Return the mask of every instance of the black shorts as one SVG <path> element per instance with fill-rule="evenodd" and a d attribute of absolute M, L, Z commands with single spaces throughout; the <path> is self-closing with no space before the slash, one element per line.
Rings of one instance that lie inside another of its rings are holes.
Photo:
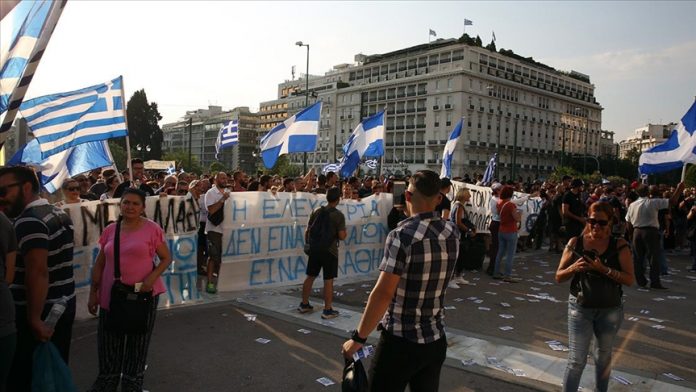
<path fill-rule="evenodd" d="M 327 251 L 310 250 L 310 254 L 308 259 L 308 263 L 306 273 L 309 276 L 316 277 L 322 269 L 323 271 L 323 279 L 328 280 L 336 278 L 338 271 L 338 257 Z"/>

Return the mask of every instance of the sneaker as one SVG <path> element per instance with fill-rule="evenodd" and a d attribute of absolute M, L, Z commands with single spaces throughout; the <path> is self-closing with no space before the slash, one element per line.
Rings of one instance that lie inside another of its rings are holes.
<path fill-rule="evenodd" d="M 339 314 L 339 312 L 333 309 L 324 309 L 321 316 L 322 319 L 331 319 L 336 318 Z"/>
<path fill-rule="evenodd" d="M 454 279 L 452 280 L 450 280 L 448 284 L 448 288 L 457 289 L 461 288 L 460 287 L 455 281 Z"/>
<path fill-rule="evenodd" d="M 306 313 L 311 312 L 315 309 L 308 303 L 300 303 L 300 304 L 297 309 L 300 313 Z"/>
<path fill-rule="evenodd" d="M 469 281 L 463 278 L 463 276 L 460 276 L 456 278 L 455 281 L 457 284 L 463 284 L 465 285 L 469 284 Z"/>
<path fill-rule="evenodd" d="M 520 282 L 520 279 L 511 277 L 505 277 L 504 276 L 503 281 L 510 283 L 516 283 Z"/>
<path fill-rule="evenodd" d="M 214 284 L 212 283 L 208 283 L 206 287 L 206 292 L 212 294 L 216 294 L 217 292 L 217 290 Z"/>
<path fill-rule="evenodd" d="M 494 274 L 493 279 L 499 280 L 503 279 L 503 276 L 501 275 L 495 275 Z"/>

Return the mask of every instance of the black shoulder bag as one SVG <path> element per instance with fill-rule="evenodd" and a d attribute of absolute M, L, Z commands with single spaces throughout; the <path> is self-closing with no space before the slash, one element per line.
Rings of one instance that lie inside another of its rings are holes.
<path fill-rule="evenodd" d="M 111 291 L 111 296 L 109 304 L 109 310 L 106 315 L 105 324 L 106 329 L 112 332 L 122 334 L 142 334 L 148 331 L 147 325 L 148 315 L 152 305 L 153 298 L 151 292 L 135 292 L 134 286 L 127 285 L 121 282 L 120 263 L 120 240 L 121 222 L 122 218 L 119 217 L 116 226 L 114 242 L 114 281 Z"/>

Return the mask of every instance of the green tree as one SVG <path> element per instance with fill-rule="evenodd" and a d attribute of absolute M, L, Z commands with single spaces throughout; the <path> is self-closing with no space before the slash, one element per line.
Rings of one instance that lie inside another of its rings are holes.
<path fill-rule="evenodd" d="M 485 47 L 485 48 L 492 52 L 496 52 L 497 51 L 495 43 L 495 41 L 490 41 L 492 42 Z"/>
<path fill-rule="evenodd" d="M 131 147 L 134 148 L 138 145 L 145 146 L 150 146 L 151 150 L 147 152 L 144 148 L 141 153 L 144 160 L 156 159 L 159 160 L 162 155 L 162 148 L 163 134 L 158 124 L 162 117 L 159 113 L 157 103 L 153 102 L 149 103 L 144 89 L 135 92 L 129 100 L 127 107 L 127 116 Z"/>
<path fill-rule="evenodd" d="M 294 177 L 300 175 L 301 171 L 300 167 L 292 164 L 289 159 L 287 155 L 283 155 L 279 157 L 274 166 L 270 171 L 271 174 L 276 174 L 286 177 L 284 176 Z"/>
<path fill-rule="evenodd" d="M 641 153 L 637 148 L 633 148 L 626 153 L 626 158 L 623 159 L 625 159 L 637 167 L 639 162 L 639 158 L 641 154 Z"/>
<path fill-rule="evenodd" d="M 127 166 L 127 155 L 125 149 L 118 143 L 117 139 L 108 139 L 108 145 L 110 150 L 116 166 L 119 170 L 124 170 Z"/>
<path fill-rule="evenodd" d="M 214 162 L 212 162 L 209 167 L 209 173 L 224 171 L 226 172 L 228 170 L 225 165 L 220 162 L 216 161 Z"/>
<path fill-rule="evenodd" d="M 189 168 L 188 161 L 189 156 L 187 151 L 179 150 L 174 151 L 165 153 L 161 160 L 168 161 L 175 161 L 178 168 L 183 168 L 186 172 L 190 172 L 200 174 L 204 171 L 198 159 L 195 155 L 192 155 L 191 164 Z"/>
<path fill-rule="evenodd" d="M 475 39 L 475 42 L 476 46 L 482 47 L 483 45 L 482 46 L 482 41 L 479 35 L 477 35 Z"/>

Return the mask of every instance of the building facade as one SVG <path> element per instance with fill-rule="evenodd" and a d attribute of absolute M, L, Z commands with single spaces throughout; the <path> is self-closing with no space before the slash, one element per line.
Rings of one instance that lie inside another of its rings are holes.
<path fill-rule="evenodd" d="M 341 64 L 323 76 L 310 77 L 310 104 L 319 98 L 325 103 L 322 112 L 322 123 L 317 151 L 308 155 L 308 166 L 318 168 L 342 156 L 341 148 L 361 119 L 386 109 L 386 134 L 383 170 L 388 173 L 412 172 L 424 168 L 439 171 L 442 153 L 449 134 L 461 118 L 464 124 L 453 161 L 453 174 L 457 176 L 482 174 L 491 155 L 499 151 L 499 179 L 544 177 L 558 165 L 564 152 L 567 160 L 585 155 L 598 156 L 609 153 L 609 145 L 613 146 L 613 132 L 601 131 L 602 106 L 595 99 L 595 87 L 588 76 L 575 72 L 566 73 L 512 54 L 503 54 L 449 39 L 377 55 L 356 55 L 354 64 Z M 304 107 L 304 79 L 279 84 L 277 99 L 261 103 L 261 116 L 278 116 L 262 119 L 261 136 L 285 118 Z M 302 154 L 293 154 L 291 161 L 300 163 Z"/>
<path fill-rule="evenodd" d="M 661 144 L 667 139 L 668 139 L 672 131 L 676 127 L 676 123 L 671 123 L 667 124 L 648 124 L 634 130 L 634 136 L 628 138 L 619 142 L 619 157 L 623 159 L 627 158 L 630 151 L 635 150 L 639 152 L 642 152 L 657 145 Z"/>
<path fill-rule="evenodd" d="M 259 125 L 258 114 L 250 112 L 249 107 L 239 107 L 224 112 L 220 106 L 210 106 L 206 109 L 200 109 L 192 111 L 187 111 L 183 119 L 179 121 L 163 125 L 163 152 L 183 151 L 189 152 L 189 139 L 191 155 L 196 157 L 204 169 L 208 168 L 212 163 L 218 161 L 230 169 L 241 169 L 248 173 L 255 173 L 257 169 L 257 158 L 258 152 L 257 131 Z M 215 145 L 220 130 L 225 122 L 238 119 L 239 137 L 239 144 L 221 150 L 217 160 Z"/>

